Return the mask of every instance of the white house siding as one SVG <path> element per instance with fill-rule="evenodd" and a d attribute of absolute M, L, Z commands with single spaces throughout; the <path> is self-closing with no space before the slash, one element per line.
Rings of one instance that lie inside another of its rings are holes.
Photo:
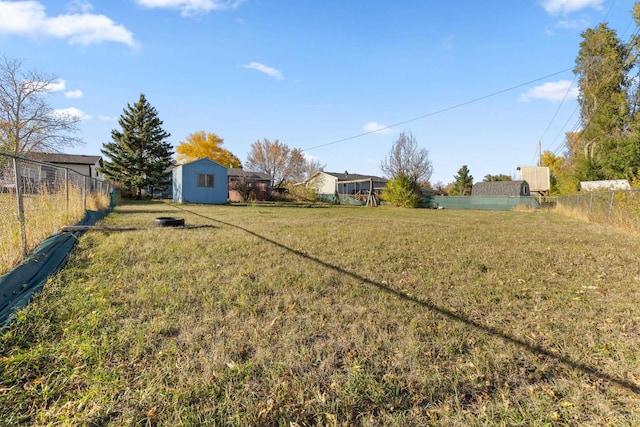
<path fill-rule="evenodd" d="M 337 178 L 324 172 L 319 172 L 311 181 L 310 186 L 314 187 L 318 194 L 329 194 L 333 195 L 336 190 L 336 186 Z"/>

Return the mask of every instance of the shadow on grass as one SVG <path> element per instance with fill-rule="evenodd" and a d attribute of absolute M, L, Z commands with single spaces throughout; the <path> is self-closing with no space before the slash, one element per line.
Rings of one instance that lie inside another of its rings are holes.
<path fill-rule="evenodd" d="M 498 328 L 485 325 L 462 314 L 436 305 L 428 301 L 424 301 L 410 296 L 375 281 L 292 248 L 246 228 L 190 211 L 182 206 L 173 206 L 176 208 L 215 222 L 238 229 L 300 257 L 364 283 L 403 300 L 428 309 L 454 321 L 466 324 L 492 336 L 501 338 L 527 351 L 553 360 L 597 378 L 608 381 L 635 393 L 640 395 L 640 386 L 622 378 L 616 377 L 601 371 L 596 368 L 574 360 L 568 357 L 557 354 L 542 346 L 533 345 Z"/>

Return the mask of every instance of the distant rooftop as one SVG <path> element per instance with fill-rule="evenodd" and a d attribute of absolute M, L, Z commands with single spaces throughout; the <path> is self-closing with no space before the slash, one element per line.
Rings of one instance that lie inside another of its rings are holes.
<path fill-rule="evenodd" d="M 94 165 L 102 162 L 102 157 L 93 155 L 82 155 L 58 153 L 31 152 L 24 155 L 24 157 L 34 160 L 44 162 L 58 164 L 66 164 L 89 165 Z"/>

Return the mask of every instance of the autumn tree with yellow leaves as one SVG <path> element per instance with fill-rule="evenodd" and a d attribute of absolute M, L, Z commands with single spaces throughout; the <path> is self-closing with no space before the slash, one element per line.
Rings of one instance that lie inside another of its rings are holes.
<path fill-rule="evenodd" d="M 208 158 L 226 167 L 240 168 L 242 166 L 239 158 L 228 150 L 222 147 L 223 143 L 223 139 L 218 136 L 214 133 L 207 133 L 200 131 L 187 136 L 186 141 L 181 141 L 176 148 L 177 158 L 177 163 L 182 164 L 203 158 Z"/>

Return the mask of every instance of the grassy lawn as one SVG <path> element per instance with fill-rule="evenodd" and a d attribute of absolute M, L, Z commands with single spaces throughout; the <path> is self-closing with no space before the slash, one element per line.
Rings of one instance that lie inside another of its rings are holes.
<path fill-rule="evenodd" d="M 639 237 L 547 212 L 503 212 L 361 208 L 322 208 L 246 206 L 173 206 L 159 201 L 121 205 L 100 225 L 141 227 L 136 231 L 85 233 L 64 271 L 49 281 L 44 290 L 0 338 L 0 425 L 265 425 L 270 426 L 385 425 L 637 425 L 640 419 L 640 241 Z M 154 217 L 183 216 L 187 224 L 207 227 L 179 229 L 153 228 Z"/>

